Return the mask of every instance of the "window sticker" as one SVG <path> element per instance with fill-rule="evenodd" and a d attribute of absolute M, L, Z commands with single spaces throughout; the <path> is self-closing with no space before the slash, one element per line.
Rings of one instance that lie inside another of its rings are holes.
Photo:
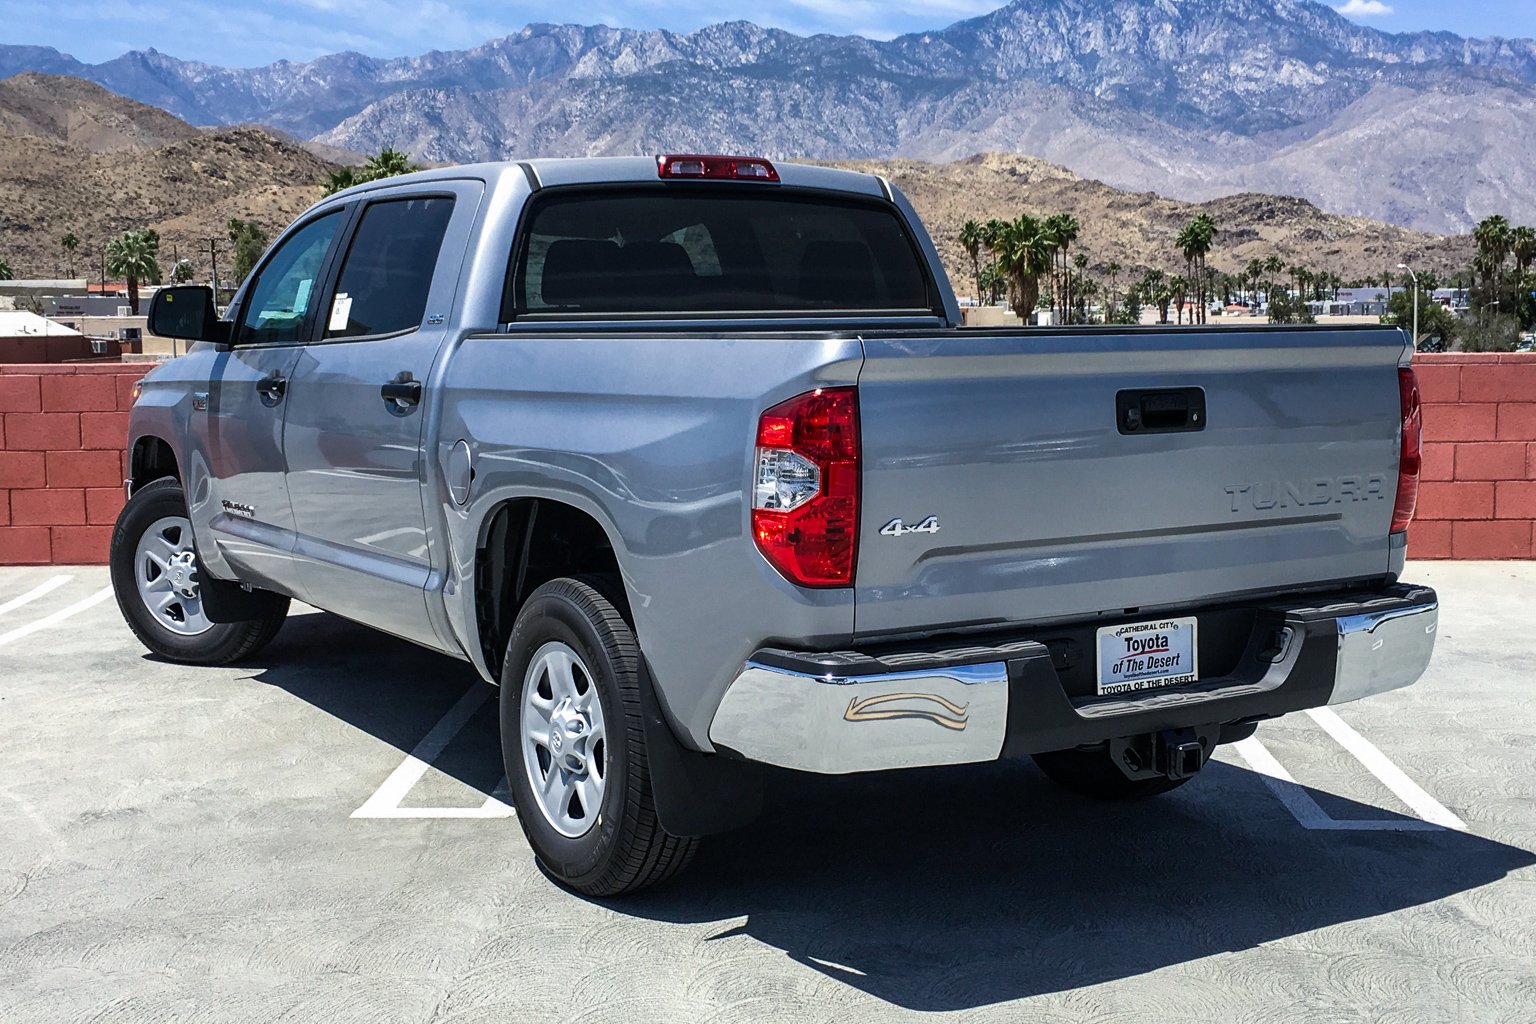
<path fill-rule="evenodd" d="M 352 301 L 351 297 L 345 293 L 338 293 L 334 300 L 329 322 L 328 330 L 335 331 L 345 330 L 349 324 Z"/>

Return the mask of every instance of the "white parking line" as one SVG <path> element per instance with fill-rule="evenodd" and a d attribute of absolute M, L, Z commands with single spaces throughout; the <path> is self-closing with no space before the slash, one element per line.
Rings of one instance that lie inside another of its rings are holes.
<path fill-rule="evenodd" d="M 0 647 L 57 624 L 110 598 L 113 594 L 112 587 L 106 587 L 92 595 L 34 622 L 5 633 L 0 633 Z"/>
<path fill-rule="evenodd" d="M 73 577 L 69 575 L 56 575 L 33 589 L 19 596 L 0 605 L 0 616 L 39 598 L 55 590 L 71 581 Z"/>
<path fill-rule="evenodd" d="M 448 744 L 486 700 L 490 692 L 485 686 L 475 685 L 434 726 L 367 801 L 349 816 L 355 818 L 499 818 L 514 816 L 515 811 L 508 802 L 510 796 L 505 779 L 480 807 L 401 807 L 400 803 L 431 767 L 431 762 L 441 754 Z"/>
<path fill-rule="evenodd" d="M 1436 831 L 1447 829 L 1466 831 L 1466 824 L 1413 782 L 1376 748 L 1343 722 L 1331 710 L 1324 708 L 1308 712 L 1326 731 L 1412 809 L 1419 818 L 1371 819 L 1333 819 L 1255 736 L 1234 744 L 1234 748 L 1251 769 L 1260 774 L 1268 788 L 1304 829 L 1324 831 Z"/>
<path fill-rule="evenodd" d="M 1307 711 L 1309 715 L 1337 742 L 1362 764 L 1423 820 L 1450 829 L 1466 831 L 1466 823 L 1436 800 L 1392 762 L 1377 748 L 1346 723 L 1330 708 L 1322 707 Z"/>

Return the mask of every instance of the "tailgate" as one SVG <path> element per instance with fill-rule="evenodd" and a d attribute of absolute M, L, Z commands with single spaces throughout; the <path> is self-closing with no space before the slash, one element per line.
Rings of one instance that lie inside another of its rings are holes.
<path fill-rule="evenodd" d="M 866 337 L 859 391 L 863 467 L 855 626 L 860 636 L 973 625 L 1045 621 L 1203 602 L 1225 596 L 1387 575 L 1401 426 L 1397 374 L 1407 336 L 1390 329 L 1216 330 L 1192 332 L 952 333 L 926 337 Z M 1194 417 L 1205 407 L 1199 429 L 1175 429 L 1183 400 Z M 1139 431 L 1122 432 L 1128 402 L 1147 414 Z"/>

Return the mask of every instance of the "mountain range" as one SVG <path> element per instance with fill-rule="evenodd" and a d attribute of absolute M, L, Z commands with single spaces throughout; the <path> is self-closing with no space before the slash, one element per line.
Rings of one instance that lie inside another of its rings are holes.
<path fill-rule="evenodd" d="M 162 257 L 191 259 L 196 277 L 208 277 L 208 240 L 223 239 L 229 218 L 250 219 L 273 235 L 317 199 L 337 153 L 265 127 L 247 125 L 199 129 L 165 112 L 116 95 L 82 79 L 25 72 L 0 83 L 0 248 L 0 254 L 20 276 L 51 276 L 69 271 L 97 276 L 102 248 L 110 237 L 129 228 L 153 227 L 162 237 Z M 1195 204 L 1121 191 L 1036 158 L 1013 154 L 984 154 L 945 164 L 902 158 L 839 164 L 888 177 L 908 194 L 933 236 L 957 291 L 972 294 L 972 265 L 957 239 L 962 222 L 1066 211 L 1078 217 L 1083 232 L 1073 249 L 1088 256 L 1093 273 L 1102 277 L 1118 262 L 1127 282 L 1148 267 L 1179 268 L 1176 238 L 1180 227 L 1201 212 L 1212 216 L 1220 228 L 1211 265 L 1233 273 L 1253 259 L 1277 256 L 1284 262 L 1352 278 L 1378 276 L 1404 259 L 1448 278 L 1469 263 L 1473 247 L 1469 236 L 1437 237 L 1374 221 L 1325 213 L 1305 200 L 1248 193 Z M 74 233 L 82 244 L 72 257 L 61 250 L 63 234 Z"/>
<path fill-rule="evenodd" d="M 907 157 L 947 161 L 989 149 L 1037 156 L 1113 185 L 1195 200 L 1252 191 L 1300 196 L 1339 214 L 1362 215 L 1428 231 L 1460 232 L 1496 210 L 1517 220 L 1536 221 L 1536 171 L 1528 140 L 1536 136 L 1536 41 L 1470 40 L 1447 33 L 1390 34 L 1359 25 L 1312 0 L 1017 0 L 1002 9 L 937 30 L 878 41 L 856 36 L 802 36 L 737 21 L 684 34 L 571 25 L 535 25 L 472 49 L 381 60 L 352 52 L 243 70 L 177 59 L 151 49 L 90 65 L 43 46 L 0 46 L 0 77 L 34 70 L 83 78 L 199 125 L 266 123 L 305 139 L 363 152 L 394 144 L 429 162 L 698 150 L 836 159 Z"/>

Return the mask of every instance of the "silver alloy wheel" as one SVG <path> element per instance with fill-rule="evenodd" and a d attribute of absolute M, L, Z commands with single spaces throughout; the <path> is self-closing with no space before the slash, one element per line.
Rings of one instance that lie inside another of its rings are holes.
<path fill-rule="evenodd" d="M 140 537 L 134 557 L 134 573 L 140 598 L 157 623 L 176 634 L 191 637 L 207 632 L 213 625 L 203 611 L 190 521 L 183 517 L 164 517 L 154 522 Z"/>
<path fill-rule="evenodd" d="M 536 650 L 523 680 L 521 714 L 523 760 L 529 784 L 546 821 L 562 835 L 575 839 L 587 833 L 599 820 L 606 779 L 606 727 L 594 677 L 575 650 L 563 642 L 551 641 Z"/>

